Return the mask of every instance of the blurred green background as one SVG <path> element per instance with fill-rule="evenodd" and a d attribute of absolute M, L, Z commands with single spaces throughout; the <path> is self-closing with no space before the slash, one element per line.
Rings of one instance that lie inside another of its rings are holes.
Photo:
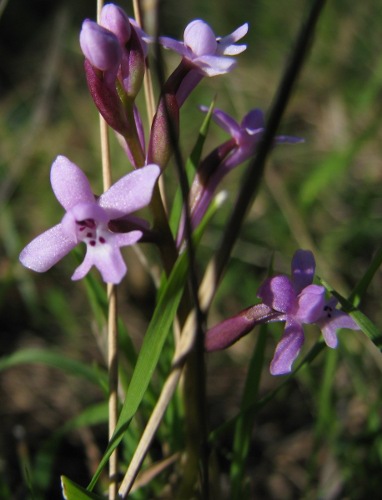
<path fill-rule="evenodd" d="M 382 233 L 382 128 L 380 124 L 382 107 L 382 6 L 375 1 L 353 2 L 338 0 L 327 4 L 317 29 L 315 42 L 282 123 L 280 133 L 304 137 L 304 145 L 280 145 L 270 157 L 263 187 L 247 219 L 209 317 L 211 325 L 256 302 L 256 292 L 273 255 L 275 270 L 287 273 L 295 249 L 308 247 L 315 252 L 319 275 L 346 296 L 363 275 L 380 244 Z M 24 347 L 46 347 L 87 363 L 104 363 L 83 284 L 69 280 L 77 261 L 72 254 L 46 274 L 39 275 L 22 268 L 18 261 L 19 250 L 35 236 L 61 219 L 62 212 L 49 186 L 49 167 L 58 154 L 66 155 L 87 173 L 95 190 L 101 191 L 100 160 L 97 113 L 86 88 L 78 37 L 83 18 L 95 18 L 95 1 L 10 0 L 1 3 L 0 32 L 0 233 L 0 356 L 6 356 Z M 359 332 L 342 332 L 338 351 L 321 353 L 311 366 L 304 368 L 257 417 L 248 467 L 248 498 L 293 499 L 376 498 L 382 485 L 381 377 L 382 361 L 379 351 Z M 194 18 L 204 18 L 218 35 L 225 35 L 248 20 L 247 51 L 238 57 L 238 66 L 231 75 L 202 81 L 181 112 L 181 142 L 184 159 L 189 154 L 203 118 L 196 106 L 209 103 L 217 94 L 217 106 L 239 121 L 250 108 L 269 109 L 301 22 L 311 2 L 304 0 L 178 1 L 163 1 L 163 33 L 180 39 L 185 24 Z M 23 464 L 33 461 L 38 449 L 51 433 L 91 403 L 103 400 L 102 391 L 53 367 L 26 364 L 0 373 L 0 498 L 26 498 Z M 208 356 L 208 380 L 210 424 L 212 429 L 237 413 L 248 360 L 257 336 L 253 333 L 225 352 Z M 49 499 L 60 498 L 58 476 L 62 473 L 85 485 L 105 444 L 103 425 L 67 434 L 53 465 L 53 481 L 42 495 Z M 155 289 L 133 251 L 126 251 L 130 271 L 120 291 L 121 313 L 135 342 L 139 344 L 155 298 Z M 198 255 L 201 273 L 218 244 L 244 170 L 240 167 L 222 183 L 230 197 L 204 236 Z M 377 326 L 382 324 L 381 294 L 382 276 L 378 272 L 360 306 Z M 116 178 L 131 168 L 113 139 L 113 166 Z M 231 459 L 227 451 L 232 435 L 215 450 L 223 475 Z M 213 124 L 204 149 L 206 153 L 227 137 Z M 281 382 L 268 374 L 266 366 L 259 393 L 263 395 Z M 269 360 L 282 328 L 274 327 L 266 347 Z M 175 169 L 170 165 L 165 175 L 170 197 L 174 190 Z M 167 73 L 177 64 L 178 58 L 166 51 Z M 319 333 L 313 329 L 307 337 L 307 346 L 314 344 Z M 157 256 L 151 249 L 141 246 L 156 266 Z M 132 14 L 131 3 L 123 0 L 119 4 Z M 153 4 L 147 1 L 148 23 Z"/>

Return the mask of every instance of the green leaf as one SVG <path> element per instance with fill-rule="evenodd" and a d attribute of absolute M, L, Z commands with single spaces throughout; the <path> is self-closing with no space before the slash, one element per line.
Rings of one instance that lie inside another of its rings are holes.
<path fill-rule="evenodd" d="M 360 310 L 350 312 L 350 314 L 359 326 L 363 332 L 381 351 L 382 349 L 382 337 L 381 332 L 370 319 L 361 312 Z"/>
<path fill-rule="evenodd" d="M 264 363 L 266 342 L 267 338 L 267 328 L 264 324 L 260 329 L 259 335 L 251 361 L 248 370 L 241 402 L 241 411 L 236 422 L 235 429 L 233 447 L 233 454 L 230 473 L 231 481 L 231 498 L 240 498 L 243 493 L 242 489 L 244 485 L 244 473 L 252 439 L 252 434 L 256 413 L 255 404 L 257 400 L 262 368 Z M 245 411 L 246 409 L 252 407 L 253 411 Z"/>
<path fill-rule="evenodd" d="M 75 483 L 64 476 L 61 476 L 61 482 L 62 486 L 63 496 L 66 500 L 89 500 L 87 499 L 96 500 L 102 500 L 104 497 L 99 496 L 93 493 L 88 491 Z"/>
<path fill-rule="evenodd" d="M 354 307 L 357 307 L 371 282 L 382 263 L 382 246 L 377 252 L 365 273 L 352 292 L 349 298 L 349 302 L 353 304 Z"/>
<path fill-rule="evenodd" d="M 319 440 L 323 438 L 329 440 L 336 428 L 337 422 L 333 405 L 333 394 L 335 375 L 338 363 L 338 349 L 328 349 L 325 355 L 325 361 L 323 374 L 321 377 L 321 381 L 318 398 L 317 413 L 315 423 L 315 438 Z"/>
<path fill-rule="evenodd" d="M 0 371 L 22 364 L 30 363 L 35 364 L 44 364 L 58 369 L 68 374 L 83 378 L 104 388 L 107 383 L 107 375 L 104 370 L 97 366 L 93 367 L 90 367 L 79 361 L 71 359 L 62 354 L 42 349 L 32 348 L 18 351 L 8 356 L 5 356 L 0 359 Z"/>

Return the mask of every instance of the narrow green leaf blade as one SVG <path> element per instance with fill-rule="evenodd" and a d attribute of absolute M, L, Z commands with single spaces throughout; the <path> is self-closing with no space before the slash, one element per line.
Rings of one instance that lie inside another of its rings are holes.
<path fill-rule="evenodd" d="M 382 263 L 382 246 L 376 253 L 370 264 L 368 268 L 352 292 L 349 298 L 349 302 L 353 303 L 353 306 L 357 307 L 371 282 Z"/>
<path fill-rule="evenodd" d="M 93 367 L 86 365 L 80 361 L 71 359 L 66 356 L 56 352 L 43 349 L 32 348 L 20 350 L 8 356 L 5 356 L 0 359 L 0 371 L 22 364 L 44 364 L 58 369 L 68 374 L 83 378 L 104 388 L 107 383 L 107 375 L 103 369 L 99 367 Z"/>
<path fill-rule="evenodd" d="M 66 500 L 102 500 L 103 497 L 97 495 L 93 493 L 88 491 L 75 483 L 64 476 L 61 476 L 61 482 L 62 486 L 63 496 Z"/>
<path fill-rule="evenodd" d="M 231 494 L 232 498 L 239 498 L 243 494 L 244 476 L 245 467 L 251 444 L 253 427 L 256 414 L 255 408 L 251 412 L 245 410 L 250 407 L 254 408 L 257 401 L 262 369 L 264 363 L 266 342 L 267 338 L 267 329 L 265 324 L 260 329 L 258 338 L 253 355 L 250 362 L 247 374 L 241 402 L 241 412 L 236 422 L 233 446 L 233 455 L 230 472 L 231 482 Z"/>

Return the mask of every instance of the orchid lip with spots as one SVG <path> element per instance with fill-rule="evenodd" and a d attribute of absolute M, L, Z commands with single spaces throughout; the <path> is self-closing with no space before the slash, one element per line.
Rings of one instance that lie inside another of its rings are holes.
<path fill-rule="evenodd" d="M 113 221 L 127 216 L 149 204 L 151 199 L 153 189 L 160 173 L 159 167 L 153 164 L 143 167 L 124 176 L 96 200 L 87 178 L 81 169 L 64 156 L 58 156 L 51 167 L 51 183 L 55 196 L 66 211 L 61 222 L 38 236 L 21 251 L 20 260 L 24 266 L 38 272 L 45 272 L 71 251 L 79 242 L 86 243 L 86 254 L 83 262 L 74 272 L 72 280 L 82 279 L 94 265 L 99 270 L 105 282 L 117 284 L 123 279 L 127 269 L 119 248 L 136 243 L 142 237 L 142 232 L 138 230 L 122 233 L 115 233 L 110 230 L 108 224 Z"/>

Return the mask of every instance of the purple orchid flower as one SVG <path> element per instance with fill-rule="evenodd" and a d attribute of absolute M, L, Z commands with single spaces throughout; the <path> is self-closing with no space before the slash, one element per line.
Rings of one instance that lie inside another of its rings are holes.
<path fill-rule="evenodd" d="M 219 109 L 215 109 L 212 114 L 213 120 L 234 139 L 236 146 L 231 155 L 224 161 L 224 171 L 228 171 L 242 163 L 253 155 L 264 131 L 265 125 L 263 112 L 259 109 L 252 109 L 245 115 L 240 123 L 236 122 L 230 115 Z M 304 139 L 285 135 L 276 136 L 274 140 L 275 144 L 286 143 L 299 143 L 304 142 Z M 204 113 L 208 112 L 208 107 L 202 105 L 200 108 Z"/>
<path fill-rule="evenodd" d="M 236 61 L 232 58 L 226 56 L 236 55 L 242 52 L 246 49 L 246 45 L 235 45 L 235 42 L 244 37 L 248 30 L 248 24 L 246 23 L 227 36 L 222 38 L 217 38 L 209 25 L 204 21 L 197 19 L 189 23 L 185 29 L 183 42 L 177 41 L 168 37 L 160 37 L 159 41 L 165 48 L 174 50 L 193 65 L 202 75 L 211 76 L 227 73 L 235 66 Z"/>
<path fill-rule="evenodd" d="M 325 299 L 325 287 L 312 284 L 315 271 L 315 260 L 313 255 L 310 251 L 298 250 L 293 257 L 291 268 L 292 272 L 291 278 L 281 275 L 266 279 L 259 290 L 258 295 L 266 306 L 281 314 L 276 321 L 285 321 L 285 329 L 281 339 L 277 345 L 270 369 L 272 375 L 279 375 L 291 372 L 293 363 L 300 351 L 304 341 L 304 334 L 302 325 L 314 323 L 318 325 L 322 332 L 327 345 L 334 349 L 337 345 L 336 331 L 341 328 L 359 330 L 358 326 L 350 316 L 341 310 L 336 309 L 337 302 L 335 298 Z"/>
<path fill-rule="evenodd" d="M 204 21 L 197 19 L 189 23 L 185 29 L 183 42 L 167 37 L 160 37 L 159 41 L 165 48 L 173 50 L 182 56 L 182 61 L 180 65 L 169 80 L 170 85 L 176 88 L 176 96 L 179 106 L 181 106 L 193 89 L 194 89 L 204 76 L 214 76 L 227 73 L 233 69 L 236 64 L 236 60 L 229 56 L 236 55 L 242 52 L 246 49 L 246 45 L 237 45 L 234 43 L 244 37 L 248 30 L 248 24 L 246 23 L 241 26 L 229 35 L 221 38 L 217 37 L 209 25 Z"/>
<path fill-rule="evenodd" d="M 134 230 L 127 233 L 114 233 L 108 228 L 112 223 L 127 216 L 149 204 L 154 186 L 160 173 L 158 165 L 148 165 L 123 177 L 98 198 L 93 195 L 89 182 L 82 170 L 64 156 L 58 156 L 52 165 L 50 178 L 53 191 L 57 199 L 66 211 L 61 222 L 37 237 L 23 249 L 20 255 L 20 261 L 26 267 L 38 272 L 45 272 L 65 256 L 80 242 L 85 242 L 87 249 L 84 261 L 74 272 L 72 279 L 77 280 L 83 278 L 93 265 L 98 268 L 105 282 L 117 284 L 121 281 L 127 270 L 120 251 L 121 247 L 135 244 L 142 236 L 142 231 Z"/>
<path fill-rule="evenodd" d="M 230 115 L 219 109 L 214 109 L 212 116 L 214 121 L 230 135 L 231 139 L 222 144 L 201 162 L 191 188 L 190 195 L 191 222 L 194 229 L 200 223 L 211 201 L 215 191 L 222 180 L 230 171 L 254 155 L 258 144 L 263 134 L 265 125 L 263 112 L 259 109 L 253 109 L 246 114 L 240 123 L 236 122 Z M 304 142 L 301 138 L 290 136 L 282 135 L 275 137 L 274 144 L 289 143 L 294 144 Z M 183 220 L 178 231 L 177 241 L 178 247 L 183 240 L 184 224 Z M 208 112 L 208 107 L 201 106 L 202 112 Z"/>

